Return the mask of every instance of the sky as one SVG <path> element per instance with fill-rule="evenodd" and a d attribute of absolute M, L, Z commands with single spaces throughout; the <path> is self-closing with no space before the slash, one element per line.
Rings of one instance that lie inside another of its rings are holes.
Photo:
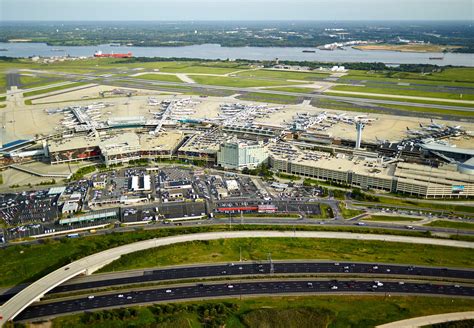
<path fill-rule="evenodd" d="M 362 20 L 474 20 L 474 0 L 0 0 L 0 20 L 56 20 L 60 21 L 107 20 L 149 20 L 153 21 L 186 20 Z"/>

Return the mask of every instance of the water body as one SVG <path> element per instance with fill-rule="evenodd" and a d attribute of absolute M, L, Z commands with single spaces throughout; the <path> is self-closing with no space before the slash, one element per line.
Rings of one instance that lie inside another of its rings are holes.
<path fill-rule="evenodd" d="M 42 56 L 56 56 L 66 54 L 73 56 L 91 56 L 98 50 L 108 53 L 113 52 L 117 53 L 132 52 L 135 57 L 170 57 L 216 59 L 238 59 L 261 60 L 272 60 L 276 58 L 284 60 L 330 62 L 381 62 L 387 64 L 435 64 L 441 66 L 449 65 L 474 67 L 474 54 L 454 53 L 448 53 L 444 55 L 440 53 L 407 53 L 388 51 L 361 51 L 350 47 L 343 50 L 328 51 L 316 49 L 295 47 L 224 47 L 214 44 L 209 44 L 178 47 L 137 47 L 101 45 L 97 46 L 49 46 L 44 43 L 0 43 L 0 47 L 9 51 L 0 51 L 0 56 L 17 57 Z M 430 60 L 429 57 L 444 57 L 444 60 Z M 303 53 L 302 50 L 314 50 L 314 53 Z M 53 49 L 60 49 L 63 51 L 53 51 Z"/>

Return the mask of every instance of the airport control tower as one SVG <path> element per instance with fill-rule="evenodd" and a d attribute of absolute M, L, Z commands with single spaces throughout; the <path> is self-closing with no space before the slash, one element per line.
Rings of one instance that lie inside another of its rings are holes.
<path fill-rule="evenodd" d="M 365 126 L 364 123 L 360 122 L 356 122 L 357 137 L 356 138 L 356 149 L 360 149 L 362 136 L 362 130 L 363 130 Z"/>

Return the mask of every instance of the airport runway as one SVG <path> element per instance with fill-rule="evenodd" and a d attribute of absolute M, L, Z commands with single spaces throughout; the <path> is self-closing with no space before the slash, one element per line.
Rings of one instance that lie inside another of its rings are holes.
<path fill-rule="evenodd" d="M 307 98 L 316 98 L 333 100 L 354 103 L 381 104 L 401 106 L 407 106 L 448 110 L 457 111 L 474 111 L 473 107 L 454 106 L 438 104 L 431 104 L 390 100 L 363 98 L 339 96 L 327 95 L 320 93 L 313 94 L 281 91 L 249 88 L 210 85 L 194 83 L 192 84 L 187 83 L 152 80 L 124 77 L 105 76 L 90 74 L 85 74 L 58 72 L 36 72 L 40 73 L 54 74 L 65 78 L 74 79 L 78 79 L 86 81 L 94 80 L 94 83 L 116 86 L 136 88 L 143 88 L 157 86 L 181 87 L 185 86 L 195 88 L 200 88 L 218 90 L 229 90 L 236 93 L 247 92 L 256 92 L 266 94 L 273 94 L 302 97 Z"/>
<path fill-rule="evenodd" d="M 18 73 L 14 72 L 11 72 L 6 74 L 6 88 L 9 89 L 14 86 L 20 87 L 20 76 Z"/>
<path fill-rule="evenodd" d="M 141 304 L 159 302 L 170 302 L 180 300 L 203 299 L 221 297 L 237 297 L 249 295 L 265 295 L 288 294 L 310 295 L 325 294 L 382 294 L 386 295 L 399 294 L 434 295 L 469 297 L 474 297 L 474 287 L 459 285 L 425 284 L 407 282 L 403 283 L 390 281 L 380 281 L 378 285 L 375 281 L 347 280 L 319 280 L 309 279 L 307 280 L 289 280 L 273 281 L 199 284 L 169 288 L 161 288 L 110 294 L 97 296 L 91 295 L 84 297 L 34 305 L 29 307 L 18 316 L 15 320 L 27 320 L 51 317 L 77 312 L 82 312 L 97 309 L 131 306 Z"/>
<path fill-rule="evenodd" d="M 102 288 L 114 286 L 156 282 L 170 280 L 221 277 L 233 277 L 241 275 L 252 276 L 267 276 L 272 273 L 270 261 L 261 261 L 250 263 L 242 263 L 238 262 L 226 264 L 199 266 L 185 266 L 160 269 L 146 269 L 88 276 L 59 286 L 52 290 L 47 294 L 64 293 L 82 290 Z M 359 274 L 381 276 L 429 277 L 474 280 L 474 270 L 463 270 L 459 269 L 416 266 L 350 262 L 293 262 L 273 262 L 273 274 L 279 275 L 294 274 L 322 274 L 355 275 Z M 4 302 L 11 298 L 14 294 L 0 295 L 0 303 Z"/>
<path fill-rule="evenodd" d="M 273 94 L 311 98 L 318 98 L 348 102 L 393 105 L 400 106 L 407 106 L 439 109 L 457 111 L 474 111 L 474 107 L 466 107 L 435 104 L 416 103 L 412 102 L 398 101 L 378 99 L 363 98 L 327 95 L 319 93 L 314 94 L 290 92 L 282 91 L 259 89 L 233 87 L 198 84 L 197 83 L 190 85 L 190 84 L 175 82 L 153 81 L 141 79 L 134 79 L 124 78 L 116 79 L 110 77 L 106 79 L 103 79 L 101 84 L 109 85 L 115 85 L 114 82 L 126 83 L 124 85 L 120 85 L 135 88 L 141 88 L 145 85 L 182 86 L 198 87 L 200 88 L 224 90 L 230 90 L 237 93 L 242 92 L 254 92 L 266 94 Z"/>

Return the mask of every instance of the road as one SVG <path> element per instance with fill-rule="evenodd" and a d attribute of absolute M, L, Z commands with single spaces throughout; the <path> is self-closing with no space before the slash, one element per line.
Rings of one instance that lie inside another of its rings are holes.
<path fill-rule="evenodd" d="M 262 276 L 271 274 L 271 265 L 268 260 L 251 263 L 244 263 L 238 262 L 230 264 L 203 265 L 174 267 L 162 269 L 147 269 L 95 275 L 75 279 L 51 290 L 48 294 L 67 293 L 82 290 L 102 288 L 114 286 L 156 282 L 169 280 L 240 276 L 241 275 Z M 469 280 L 474 280 L 474 270 L 468 270 L 401 265 L 349 262 L 328 262 L 300 261 L 282 262 L 273 262 L 273 273 L 278 275 L 297 274 L 322 274 L 355 275 L 359 274 L 391 277 L 395 276 L 447 278 Z M 0 302 L 5 302 L 14 294 L 5 294 L 0 296 Z"/>
<path fill-rule="evenodd" d="M 375 281 L 349 280 L 319 280 L 310 279 L 306 280 L 286 280 L 274 281 L 214 283 L 142 290 L 94 296 L 94 298 L 84 297 L 35 305 L 28 308 L 17 319 L 24 320 L 53 317 L 67 313 L 82 312 L 97 309 L 129 306 L 133 305 L 166 301 L 167 302 L 180 300 L 199 299 L 222 297 L 237 297 L 249 295 L 264 295 L 287 294 L 310 295 L 321 294 L 380 294 L 387 295 L 397 294 L 436 295 L 470 297 L 474 297 L 474 287 L 460 285 L 428 284 L 424 284 L 407 282 L 403 284 L 391 281 L 380 281 L 383 286 L 374 287 Z"/>
<path fill-rule="evenodd" d="M 68 280 L 83 273 L 89 274 L 119 258 L 123 255 L 142 250 L 162 246 L 191 241 L 202 240 L 210 240 L 242 238 L 279 238 L 283 237 L 288 238 L 322 238 L 341 239 L 364 240 L 374 240 L 392 242 L 400 242 L 430 245 L 437 245 L 467 248 L 474 249 L 474 243 L 463 241 L 416 237 L 370 234 L 364 234 L 337 232 L 295 231 L 235 231 L 231 232 L 218 232 L 202 233 L 182 235 L 142 241 L 117 247 L 88 256 L 56 270 L 36 281 L 21 291 L 0 307 L 0 324 L 4 324 L 8 320 L 13 319 L 34 302 L 38 300 L 51 290 Z"/>

